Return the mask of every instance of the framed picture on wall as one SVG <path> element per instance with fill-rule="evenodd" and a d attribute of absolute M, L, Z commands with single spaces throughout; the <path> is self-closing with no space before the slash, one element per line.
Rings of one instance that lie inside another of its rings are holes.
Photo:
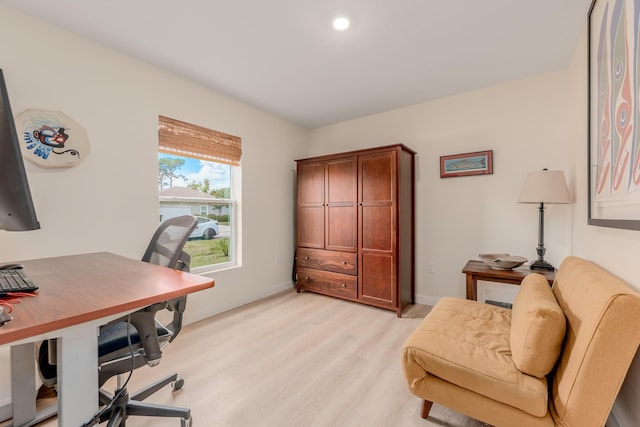
<path fill-rule="evenodd" d="M 440 178 L 458 177 L 463 176 L 493 174 L 493 150 L 482 151 L 444 156 L 440 156 Z"/>
<path fill-rule="evenodd" d="M 588 102 L 589 108 L 588 131 L 588 224 L 600 226 L 640 230 L 640 109 L 638 95 L 640 88 L 640 28 L 638 23 L 640 4 L 632 0 L 593 0 L 588 13 Z"/>

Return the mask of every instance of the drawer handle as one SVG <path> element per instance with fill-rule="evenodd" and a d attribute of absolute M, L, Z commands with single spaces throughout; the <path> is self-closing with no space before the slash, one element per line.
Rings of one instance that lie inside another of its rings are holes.
<path fill-rule="evenodd" d="M 305 280 L 309 281 L 311 279 L 307 276 L 306 275 Z"/>
<path fill-rule="evenodd" d="M 341 286 L 344 288 L 348 287 L 347 286 L 346 282 L 345 284 L 344 282 Z"/>
<path fill-rule="evenodd" d="M 343 265 L 347 265 L 347 261 L 343 261 L 343 263 L 342 261 Z"/>
<path fill-rule="evenodd" d="M 305 256 L 305 260 L 309 260 L 309 256 Z"/>

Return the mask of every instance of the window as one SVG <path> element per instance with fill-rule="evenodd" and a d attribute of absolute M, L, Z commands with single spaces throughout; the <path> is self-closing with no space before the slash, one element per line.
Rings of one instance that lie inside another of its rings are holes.
<path fill-rule="evenodd" d="M 239 173 L 239 164 L 241 152 L 241 138 L 162 116 L 159 116 L 159 133 L 158 174 L 160 215 L 161 220 L 180 215 L 187 214 L 195 215 L 198 219 L 198 223 L 184 249 L 191 255 L 191 271 L 199 272 L 236 264 L 238 258 L 236 253 L 237 203 L 234 183 Z"/>

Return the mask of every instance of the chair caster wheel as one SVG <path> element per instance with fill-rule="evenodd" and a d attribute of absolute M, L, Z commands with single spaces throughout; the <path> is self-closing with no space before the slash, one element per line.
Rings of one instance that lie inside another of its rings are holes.
<path fill-rule="evenodd" d="M 181 378 L 177 378 L 172 384 L 173 391 L 177 391 L 181 389 L 182 388 L 184 384 L 184 380 Z"/>
<path fill-rule="evenodd" d="M 187 418 L 189 419 L 181 418 L 181 427 L 192 427 L 193 423 L 192 421 L 192 417 Z"/>

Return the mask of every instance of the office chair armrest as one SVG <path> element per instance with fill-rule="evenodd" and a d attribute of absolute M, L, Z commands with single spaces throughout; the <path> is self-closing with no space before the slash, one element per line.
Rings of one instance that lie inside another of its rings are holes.
<path fill-rule="evenodd" d="M 182 296 L 168 301 L 167 304 L 167 308 L 168 310 L 182 314 L 185 311 L 186 307 L 186 302 L 187 298 L 186 296 Z"/>
<path fill-rule="evenodd" d="M 144 359 L 149 366 L 154 366 L 159 363 L 162 353 L 158 339 L 155 318 L 157 311 L 167 308 L 168 302 L 160 302 L 144 308 L 129 315 L 129 321 L 136 329 L 140 338 L 140 343 L 144 350 Z"/>
<path fill-rule="evenodd" d="M 169 338 L 169 342 L 172 342 L 177 336 L 181 329 L 182 325 L 183 318 L 183 314 L 186 308 L 187 297 L 185 296 L 168 301 L 167 309 L 173 312 L 173 318 L 171 322 L 165 327 L 172 332 L 172 336 Z"/>
<path fill-rule="evenodd" d="M 190 268 L 191 256 L 186 252 L 182 251 L 177 261 L 175 268 L 177 270 L 185 272 L 190 272 Z"/>
<path fill-rule="evenodd" d="M 168 301 L 167 309 L 173 312 L 173 318 L 170 324 L 165 327 L 172 331 L 172 335 L 169 339 L 170 343 L 176 338 L 182 327 L 183 316 L 186 306 L 187 297 L 183 296 Z M 189 254 L 183 251 L 178 260 L 176 267 L 177 270 L 186 272 L 190 272 L 190 264 L 191 258 Z"/>

